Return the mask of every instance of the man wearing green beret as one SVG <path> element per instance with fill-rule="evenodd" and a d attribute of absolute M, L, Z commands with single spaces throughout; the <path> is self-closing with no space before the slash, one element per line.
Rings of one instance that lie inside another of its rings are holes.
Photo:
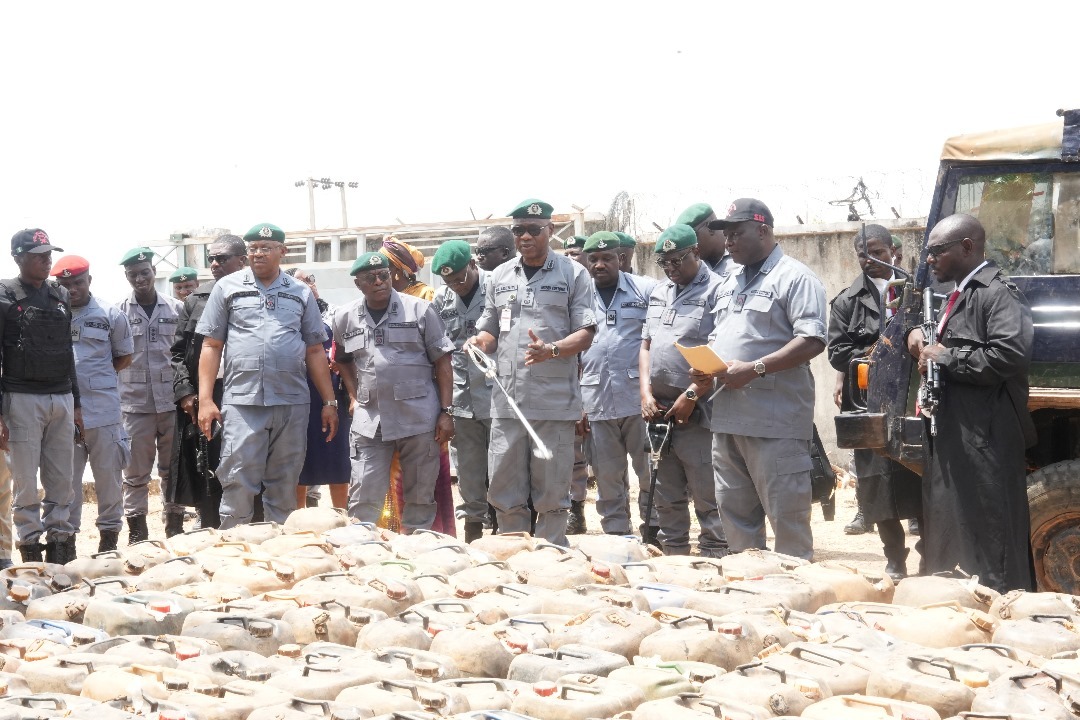
<path fill-rule="evenodd" d="M 453 412 L 455 421 L 455 435 L 451 444 L 462 503 L 457 508 L 457 515 L 464 519 L 465 543 L 481 537 L 489 511 L 487 500 L 488 478 L 487 462 L 491 423 L 491 388 L 493 381 L 485 377 L 462 349 L 467 339 L 476 334 L 476 324 L 485 309 L 487 274 L 472 260 L 468 243 L 457 239 L 442 244 L 433 256 L 432 271 L 443 279 L 444 285 L 437 290 L 433 304 L 446 326 L 447 334 L 456 347 L 452 357 L 454 376 Z"/>
<path fill-rule="evenodd" d="M 475 254 L 479 268 L 487 272 L 493 271 L 500 265 L 514 258 L 516 250 L 513 236 L 508 227 L 500 226 L 492 226 L 481 231 L 476 241 Z"/>
<path fill-rule="evenodd" d="M 620 271 L 629 274 L 633 274 L 633 269 L 632 262 L 637 246 L 637 240 L 627 233 L 617 231 L 613 233 L 619 238 L 620 246 L 624 252 L 620 253 Z"/>
<path fill-rule="evenodd" d="M 348 513 L 363 522 L 375 523 L 381 515 L 389 485 L 391 461 L 396 451 L 400 458 L 404 504 L 401 514 L 403 532 L 430 529 L 436 518 L 435 486 L 440 469 L 440 446 L 454 438 L 454 374 L 450 359 L 455 346 L 447 336 L 444 324 L 433 303 L 394 290 L 391 281 L 391 262 L 382 253 L 365 253 L 356 260 L 350 272 L 363 296 L 335 312 L 333 330 L 341 376 L 353 404 L 351 432 L 353 454 Z"/>
<path fill-rule="evenodd" d="M 286 254 L 285 233 L 275 225 L 264 223 L 252 227 L 244 236 L 250 267 L 223 277 L 216 282 L 195 331 L 204 338 L 199 363 L 198 423 L 205 437 L 212 439 L 220 421 L 222 449 L 217 475 L 222 487 L 220 526 L 223 530 L 252 520 L 255 496 L 262 490 L 265 520 L 282 523 L 296 507 L 296 487 L 306 454 L 310 403 L 309 376 L 322 400 L 322 423 L 329 442 L 338 430 L 337 407 L 323 345 L 327 337 L 316 300 L 309 287 L 281 272 L 280 265 Z M 222 407 L 218 406 L 212 393 L 224 355 Z"/>
<path fill-rule="evenodd" d="M 708 424 L 711 408 L 707 393 L 690 377 L 690 366 L 677 349 L 675 342 L 687 347 L 705 345 L 714 328 L 714 311 L 721 279 L 700 259 L 697 234 L 687 224 L 671 225 L 660 235 L 655 246 L 657 264 L 663 269 L 668 280 L 657 284 L 650 296 L 640 353 L 640 390 L 643 416 L 646 421 L 665 421 L 673 423 L 669 450 L 660 458 L 654 502 L 660 527 L 659 536 L 665 555 L 690 554 L 690 523 L 688 501 L 692 499 L 699 523 L 698 548 L 701 555 L 720 558 L 727 553 L 727 543 L 717 507 L 712 462 L 709 451 L 712 439 Z"/>
<path fill-rule="evenodd" d="M 813 540 L 810 520 L 812 497 L 810 443 L 812 439 L 815 392 L 809 361 L 826 349 L 828 319 L 824 286 L 808 267 L 784 254 L 773 233 L 773 216 L 765 204 L 753 198 L 739 198 L 730 205 L 726 219 L 711 221 L 711 229 L 723 231 L 732 258 L 742 266 L 724 278 L 718 294 L 715 329 L 709 345 L 728 367 L 715 376 L 723 390 L 715 399 L 711 421 L 716 494 L 732 551 L 766 547 L 766 516 L 774 534 L 775 551 L 809 560 L 813 558 Z"/>
<path fill-rule="evenodd" d="M 576 261 L 587 268 L 587 261 L 583 252 L 583 248 L 587 238 L 581 235 L 575 235 L 563 241 L 563 255 Z"/>
<path fill-rule="evenodd" d="M 147 247 L 136 247 L 125 253 L 120 262 L 133 293 L 118 306 L 129 322 L 134 342 L 134 356 L 129 366 L 119 372 L 119 382 L 124 428 L 131 443 L 131 459 L 124 472 L 124 509 L 129 531 L 129 544 L 148 539 L 149 483 L 156 455 L 162 495 L 167 498 L 172 492 L 172 459 L 175 425 L 172 385 L 171 347 L 175 339 L 181 302 L 156 292 L 155 283 L 154 253 Z M 166 534 L 183 533 L 183 507 L 166 501 L 164 507 Z"/>
<path fill-rule="evenodd" d="M 179 268 L 170 275 L 169 281 L 173 286 L 173 295 L 179 302 L 183 303 L 186 299 L 198 286 L 198 274 L 195 268 L 185 266 Z"/>
<path fill-rule="evenodd" d="M 582 265 L 550 250 L 552 206 L 530 198 L 510 211 L 519 257 L 499 267 L 487 281 L 485 310 L 477 323 L 477 334 L 468 340 L 486 353 L 497 354 L 498 378 L 553 456 L 547 461 L 536 456 L 534 442 L 502 393 L 492 393 L 492 424 L 489 451 L 489 502 L 495 507 L 500 532 L 530 532 L 530 499 L 536 514 L 535 534 L 557 545 L 567 545 L 566 528 L 572 467 L 575 426 L 582 416 L 577 354 L 590 347 L 595 329 L 591 281 Z"/>
<path fill-rule="evenodd" d="M 903 244 L 902 239 L 895 235 L 890 235 L 892 243 L 891 248 L 891 253 L 892 257 L 891 264 L 898 266 L 903 266 L 901 265 L 903 258 Z"/>
<path fill-rule="evenodd" d="M 648 507 L 649 473 L 645 448 L 647 443 L 645 422 L 642 417 L 638 362 L 649 298 L 657 282 L 651 278 L 634 276 L 621 271 L 623 258 L 630 253 L 616 233 L 601 231 L 591 235 L 584 247 L 594 282 L 594 312 L 599 321 L 593 343 L 582 355 L 581 388 L 585 417 L 582 423 L 588 427 L 587 442 L 597 481 L 597 509 L 604 533 L 623 535 L 630 534 L 628 455 L 639 483 L 638 514 L 643 518 Z M 644 523 L 647 536 L 656 544 L 657 522 L 653 519 Z"/>
<path fill-rule="evenodd" d="M 717 219 L 714 211 L 709 204 L 702 203 L 696 203 L 684 210 L 676 219 L 676 223 L 688 225 L 695 231 L 701 260 L 716 274 L 724 276 L 733 271 L 738 269 L 728 253 L 725 244 L 723 233 L 709 229 L 709 223 Z"/>

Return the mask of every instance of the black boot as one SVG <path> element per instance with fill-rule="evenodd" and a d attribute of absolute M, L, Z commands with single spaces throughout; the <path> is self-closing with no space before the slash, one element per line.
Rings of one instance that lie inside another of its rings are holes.
<path fill-rule="evenodd" d="M 165 534 L 167 538 L 184 533 L 184 516 L 183 512 L 170 512 L 165 514 Z"/>
<path fill-rule="evenodd" d="M 913 536 L 921 536 L 921 530 L 918 518 L 913 518 L 908 521 L 908 533 Z"/>
<path fill-rule="evenodd" d="M 67 564 L 67 563 L 77 559 L 77 548 L 76 541 L 77 535 L 72 534 L 68 539 L 62 542 L 63 548 L 63 564 Z"/>
<path fill-rule="evenodd" d="M 129 530 L 129 545 L 149 539 L 147 523 L 145 515 L 126 516 Z"/>
<path fill-rule="evenodd" d="M 892 579 L 895 583 L 907 577 L 906 560 L 910 551 L 905 547 L 902 552 L 892 553 L 887 557 L 887 563 L 885 571 Z"/>
<path fill-rule="evenodd" d="M 98 552 L 103 552 L 115 550 L 117 549 L 119 535 L 119 531 L 113 530 L 102 530 L 100 533 Z"/>
<path fill-rule="evenodd" d="M 66 541 L 50 540 L 45 545 L 45 562 L 62 565 L 66 563 Z"/>
<path fill-rule="evenodd" d="M 658 537 L 660 526 L 651 525 L 646 528 L 645 537 L 645 543 L 662 550 L 662 545 Z"/>
<path fill-rule="evenodd" d="M 854 518 L 844 529 L 845 534 L 852 535 L 861 535 L 874 530 L 874 523 L 867 523 L 861 511 L 859 511 Z"/>
<path fill-rule="evenodd" d="M 587 529 L 584 508 L 584 501 L 571 500 L 571 506 L 569 514 L 566 532 L 567 535 L 572 535 L 587 534 Z"/>
<path fill-rule="evenodd" d="M 466 520 L 464 524 L 464 542 L 469 543 L 482 537 L 483 535 L 483 521 Z"/>
<path fill-rule="evenodd" d="M 43 562 L 43 553 L 45 546 L 38 543 L 31 543 L 29 544 L 22 544 L 18 546 L 23 563 L 39 562 Z"/>

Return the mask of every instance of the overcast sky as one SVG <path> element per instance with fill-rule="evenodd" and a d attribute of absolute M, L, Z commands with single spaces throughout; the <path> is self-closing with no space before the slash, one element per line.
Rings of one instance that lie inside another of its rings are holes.
<path fill-rule="evenodd" d="M 0 7 L 0 128 L 0 232 L 5 237 L 26 226 L 41 226 L 65 249 L 91 258 L 97 293 L 114 300 L 127 292 L 116 263 L 128 247 L 165 242 L 170 233 L 197 227 L 244 229 L 266 220 L 293 231 L 308 225 L 307 191 L 292 184 L 308 175 L 360 182 L 348 195 L 350 225 L 458 219 L 504 213 L 522 198 L 536 195 L 567 211 L 571 203 L 603 212 L 621 189 L 647 196 L 694 193 L 722 208 L 740 188 L 813 187 L 816 180 L 895 172 L 932 178 L 943 139 L 957 133 L 1052 121 L 1057 107 L 1079 105 L 1072 33 L 1080 16 L 1078 3 L 660 2 L 459 2 L 139 2 L 3 3 Z M 318 191 L 318 226 L 340 226 L 338 191 Z M 3 253 L 0 276 L 14 275 L 14 263 Z M 924 214 L 927 208 L 903 207 L 904 215 Z M 795 222 L 778 212 L 778 225 Z"/>

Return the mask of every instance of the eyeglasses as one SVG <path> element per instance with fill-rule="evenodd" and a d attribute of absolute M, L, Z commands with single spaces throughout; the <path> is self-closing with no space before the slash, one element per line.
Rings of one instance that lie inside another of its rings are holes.
<path fill-rule="evenodd" d="M 684 260 L 694 249 L 690 248 L 680 256 L 669 260 L 662 257 L 657 257 L 654 262 L 660 267 L 667 270 L 668 268 L 675 269 L 679 268 Z"/>
<path fill-rule="evenodd" d="M 391 276 L 390 270 L 386 269 L 381 269 L 383 270 L 366 271 L 358 275 L 359 282 L 368 285 L 373 284 L 377 281 L 388 282 Z"/>
<path fill-rule="evenodd" d="M 946 242 L 927 246 L 927 251 L 928 257 L 936 257 L 941 255 L 953 246 L 963 242 L 964 238 L 959 238 Z"/>
<path fill-rule="evenodd" d="M 249 255 L 268 255 L 278 250 L 281 246 L 281 244 L 276 244 L 272 246 L 249 246 L 247 249 Z"/>
<path fill-rule="evenodd" d="M 220 264 L 226 263 L 230 259 L 237 256 L 231 254 L 218 254 L 214 255 L 207 255 L 208 260 L 211 264 L 215 263 Z"/>
<path fill-rule="evenodd" d="M 525 225 L 517 225 L 510 228 L 511 232 L 515 237 L 519 238 L 527 234 L 534 238 L 538 237 L 548 226 L 548 224 L 543 225 L 539 224 L 527 224 Z"/>

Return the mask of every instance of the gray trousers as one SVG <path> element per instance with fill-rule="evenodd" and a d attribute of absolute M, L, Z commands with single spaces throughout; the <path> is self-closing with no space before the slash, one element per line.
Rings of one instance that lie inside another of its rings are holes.
<path fill-rule="evenodd" d="M 654 502 L 660 526 L 659 537 L 666 555 L 685 555 L 690 553 L 690 533 L 689 500 L 693 500 L 695 513 L 699 522 L 698 548 L 701 555 L 711 557 L 721 557 L 728 551 L 725 530 L 717 506 L 711 446 L 712 434 L 707 428 L 694 424 L 688 427 L 672 430 L 671 445 L 664 452 L 660 461 Z"/>
<path fill-rule="evenodd" d="M 81 445 L 75 445 L 72 477 L 73 495 L 68 517 L 75 532 L 80 532 L 83 501 L 82 484 L 85 466 L 89 462 L 94 479 L 98 510 L 96 525 L 99 530 L 121 531 L 123 523 L 122 473 L 131 456 L 129 441 L 121 423 L 86 429 L 82 435 L 89 452 Z"/>
<path fill-rule="evenodd" d="M 156 455 L 158 463 L 158 474 L 161 480 L 161 495 L 168 498 L 171 485 L 171 464 L 176 420 L 174 411 L 159 413 L 136 413 L 126 412 L 122 413 L 124 429 L 130 439 L 131 458 L 123 474 L 123 500 L 125 516 L 147 515 L 149 507 L 149 483 Z M 165 502 L 164 512 L 183 512 L 183 506 Z"/>
<path fill-rule="evenodd" d="M 632 532 L 629 503 L 629 468 L 632 467 L 637 477 L 639 489 L 638 502 L 638 517 L 643 517 L 647 509 L 650 477 L 646 450 L 646 423 L 640 415 L 590 422 L 591 431 L 586 438 L 597 484 L 597 496 L 596 509 L 601 517 L 601 526 L 604 533 L 627 534 Z"/>
<path fill-rule="evenodd" d="M 223 490 L 220 508 L 221 530 L 252 521 L 255 496 L 262 491 L 265 521 L 283 523 L 289 514 L 296 509 L 296 489 L 306 453 L 309 404 L 257 406 L 227 404 L 222 409 L 222 452 L 217 474 Z"/>
<path fill-rule="evenodd" d="M 761 438 L 718 433 L 713 435 L 713 464 L 716 476 L 716 494 L 731 550 L 737 552 L 751 548 L 766 548 L 765 518 L 769 520 L 775 536 L 775 551 L 809 560 L 813 558 L 813 539 L 811 527 L 811 511 L 812 491 L 810 469 L 809 440 Z"/>
<path fill-rule="evenodd" d="M 12 554 L 12 477 L 10 467 L 10 458 L 8 453 L 0 451 L 0 559 L 10 559 Z"/>
<path fill-rule="evenodd" d="M 571 489 L 571 500 L 580 502 L 586 500 L 588 491 L 589 468 L 590 462 L 586 439 L 575 435 L 574 444 L 574 462 L 572 470 Z"/>
<path fill-rule="evenodd" d="M 456 515 L 466 521 L 483 522 L 487 520 L 488 512 L 487 494 L 488 486 L 488 473 L 487 460 L 491 423 L 490 419 L 455 417 L 455 435 L 450 444 L 458 479 L 458 487 L 462 502 L 458 505 Z"/>
<path fill-rule="evenodd" d="M 500 533 L 530 532 L 531 516 L 528 504 L 530 500 L 537 515 L 535 534 L 551 543 L 567 546 L 566 527 L 570 502 L 570 485 L 573 463 L 574 421 L 535 420 L 530 423 L 538 435 L 553 453 L 553 459 L 543 460 L 533 454 L 534 444 L 522 423 L 516 419 L 492 419 L 488 461 L 490 482 L 488 500 L 495 509 Z"/>
<path fill-rule="evenodd" d="M 13 518 L 20 544 L 36 544 L 44 532 L 47 541 L 65 541 L 74 532 L 68 517 L 73 492 L 72 477 L 74 442 L 74 407 L 72 394 L 39 395 L 24 393 L 8 392 L 3 395 L 2 412 L 8 426 L 13 496 Z M 38 469 L 45 500 L 39 500 Z"/>
<path fill-rule="evenodd" d="M 435 488 L 440 469 L 440 449 L 434 438 L 434 431 L 388 441 L 381 440 L 381 425 L 376 431 L 374 439 L 352 432 L 352 471 L 349 489 L 348 514 L 364 522 L 376 523 L 381 515 L 389 488 L 391 463 L 394 451 L 398 451 L 402 477 L 403 506 L 401 510 L 401 526 L 406 532 L 418 529 L 430 529 L 436 517 Z"/>

